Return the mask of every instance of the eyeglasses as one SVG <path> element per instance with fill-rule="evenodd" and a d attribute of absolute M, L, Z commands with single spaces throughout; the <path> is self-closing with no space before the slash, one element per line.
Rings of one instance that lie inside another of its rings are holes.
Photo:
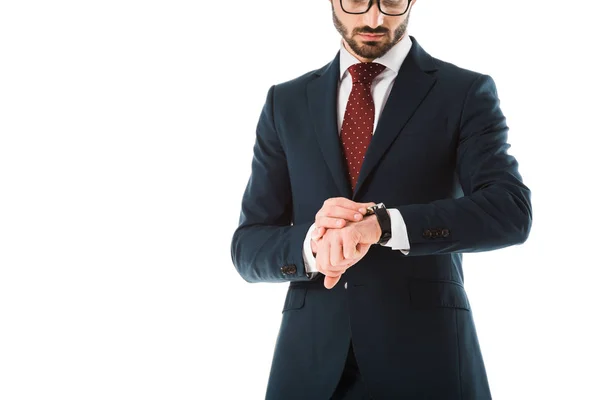
<path fill-rule="evenodd" d="M 368 12 L 375 1 L 376 1 L 379 9 L 381 13 L 390 16 L 399 16 L 405 14 L 408 10 L 411 0 L 344 0 L 340 0 L 340 4 L 343 11 L 349 14 L 363 14 Z"/>

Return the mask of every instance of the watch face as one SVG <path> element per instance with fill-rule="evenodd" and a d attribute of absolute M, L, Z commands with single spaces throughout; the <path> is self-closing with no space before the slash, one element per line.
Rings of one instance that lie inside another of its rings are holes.
<path fill-rule="evenodd" d="M 367 207 L 367 210 L 366 215 L 370 215 L 374 214 L 376 209 L 383 208 L 385 207 L 383 203 L 379 203 L 373 206 Z"/>

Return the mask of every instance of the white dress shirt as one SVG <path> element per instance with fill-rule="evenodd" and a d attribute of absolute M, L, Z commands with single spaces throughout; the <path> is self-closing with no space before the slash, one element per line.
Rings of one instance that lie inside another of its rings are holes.
<path fill-rule="evenodd" d="M 371 87 L 375 109 L 373 134 L 382 111 L 391 91 L 393 84 L 401 66 L 411 47 L 412 43 L 410 36 L 406 35 L 384 55 L 372 61 L 383 65 L 387 68 L 375 78 Z M 352 78 L 347 70 L 351 65 L 361 62 L 348 52 L 342 42 L 340 52 L 340 79 L 338 87 L 338 134 L 340 134 L 347 103 L 352 87 Z M 402 216 L 397 209 L 389 208 L 391 223 L 391 239 L 384 245 L 395 250 L 399 250 L 406 254 L 410 251 L 410 246 L 406 226 Z M 306 272 L 317 272 L 316 259 L 312 252 L 311 245 L 311 234 L 315 227 L 314 222 L 308 230 L 303 246 L 303 255 Z M 375 198 L 371 201 L 377 202 Z"/>

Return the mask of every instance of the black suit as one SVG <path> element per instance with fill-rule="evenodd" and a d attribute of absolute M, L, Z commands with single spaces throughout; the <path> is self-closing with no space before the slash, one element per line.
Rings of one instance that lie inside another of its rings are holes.
<path fill-rule="evenodd" d="M 330 400 L 365 400 L 372 399 L 363 377 L 360 373 L 360 370 L 353 351 L 352 343 L 350 343 L 349 351 L 343 371 L 336 388 Z"/>
<path fill-rule="evenodd" d="M 413 45 L 399 72 L 370 143 L 355 190 L 351 191 L 342 155 L 336 120 L 337 87 L 339 76 L 339 55 L 325 67 L 271 88 L 259 120 L 251 176 L 243 198 L 240 223 L 232 238 L 232 261 L 243 278 L 251 282 L 291 282 L 286 297 L 267 390 L 267 399 L 329 399 L 335 390 L 347 358 L 350 340 L 368 391 L 376 399 L 487 399 L 491 397 L 470 305 L 463 284 L 462 253 L 497 249 L 526 241 L 533 217 L 529 189 L 523 184 L 515 158 L 507 154 L 507 127 L 492 78 L 431 58 L 412 37 Z M 324 200 L 341 196 L 360 202 L 380 202 L 399 210 L 406 224 L 410 245 L 410 255 L 374 244 L 362 260 L 347 270 L 333 290 L 323 288 L 323 275 L 312 281 L 305 276 L 301 244 Z"/>

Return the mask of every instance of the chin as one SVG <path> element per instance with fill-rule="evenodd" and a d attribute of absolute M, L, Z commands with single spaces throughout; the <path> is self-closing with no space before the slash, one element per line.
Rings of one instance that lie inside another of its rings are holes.
<path fill-rule="evenodd" d="M 383 44 L 381 42 L 377 41 L 365 41 L 364 40 L 363 45 L 370 47 L 368 48 L 379 48 L 383 47 Z"/>
<path fill-rule="evenodd" d="M 371 49 L 378 48 L 383 48 L 387 46 L 388 42 L 387 38 L 383 40 L 373 41 L 360 39 L 355 41 L 363 46 L 369 46 L 367 47 Z"/>
<path fill-rule="evenodd" d="M 368 42 L 363 42 L 363 43 L 360 50 L 364 53 L 368 53 L 370 55 L 375 54 L 379 55 L 386 46 L 386 44 L 384 43 L 366 41 Z"/>

